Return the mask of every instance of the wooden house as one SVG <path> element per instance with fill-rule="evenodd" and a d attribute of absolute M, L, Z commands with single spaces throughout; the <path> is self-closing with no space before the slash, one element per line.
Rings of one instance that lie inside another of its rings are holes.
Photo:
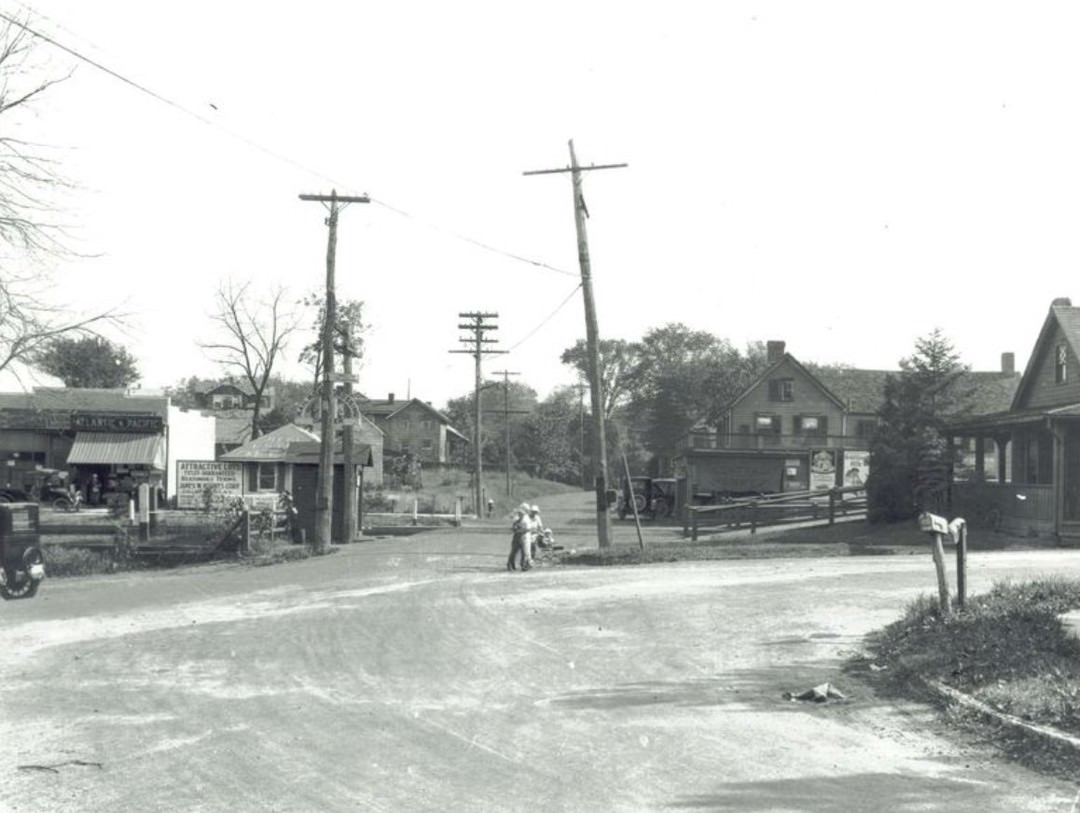
<path fill-rule="evenodd" d="M 886 379 L 900 371 L 835 368 L 810 369 L 787 352 L 784 341 L 767 342 L 767 369 L 724 408 L 719 427 L 695 430 L 688 436 L 676 462 L 676 476 L 685 482 L 680 489 L 681 501 L 708 501 L 726 493 L 773 493 L 822 489 L 846 485 L 862 485 L 868 476 L 870 443 L 877 425 Z M 1019 382 L 1010 353 L 1004 353 L 1001 371 L 969 373 L 976 391 L 980 412 L 1006 408 Z"/>
<path fill-rule="evenodd" d="M 956 422 L 950 426 L 955 441 L 973 444 L 975 464 L 956 472 L 951 488 L 951 513 L 963 517 L 974 526 L 991 526 L 1029 535 L 1054 535 L 1063 540 L 1080 541 L 1080 307 L 1073 307 L 1069 298 L 1054 299 L 1040 330 L 1011 404 L 1008 409 Z M 990 455 L 997 457 L 994 466 L 986 463 Z"/>

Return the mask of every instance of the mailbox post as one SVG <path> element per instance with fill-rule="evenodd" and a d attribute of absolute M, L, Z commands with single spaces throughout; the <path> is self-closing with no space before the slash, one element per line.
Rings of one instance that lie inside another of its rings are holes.
<path fill-rule="evenodd" d="M 932 554 L 937 576 L 939 596 L 939 606 L 942 617 L 948 617 L 951 613 L 950 598 L 946 575 L 942 537 L 949 533 L 949 524 L 944 518 L 924 511 L 919 517 L 919 529 L 932 537 Z"/>

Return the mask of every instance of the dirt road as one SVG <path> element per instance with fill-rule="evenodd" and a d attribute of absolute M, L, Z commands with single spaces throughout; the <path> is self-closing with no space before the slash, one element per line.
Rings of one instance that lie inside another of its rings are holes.
<path fill-rule="evenodd" d="M 525 574 L 507 574 L 505 536 L 464 529 L 349 546 L 328 557 L 266 568 L 213 566 L 170 572 L 47 582 L 37 599 L 0 605 L 0 808 L 21 811 L 573 811 L 729 810 L 734 811 L 1074 811 L 1078 786 L 1034 775 L 944 737 L 932 711 L 917 705 L 897 707 L 845 682 L 838 667 L 866 633 L 893 620 L 913 596 L 935 589 L 929 556 L 742 561 L 605 569 L 540 568 Z M 1052 572 L 1080 577 L 1080 551 L 973 554 L 969 581 L 975 593 L 1001 578 Z M 783 691 L 802 691 L 825 680 L 852 694 L 843 704 L 807 705 L 783 700 Z M 573 540 L 572 516 L 588 499 L 574 494 L 562 515 L 565 541 Z"/>

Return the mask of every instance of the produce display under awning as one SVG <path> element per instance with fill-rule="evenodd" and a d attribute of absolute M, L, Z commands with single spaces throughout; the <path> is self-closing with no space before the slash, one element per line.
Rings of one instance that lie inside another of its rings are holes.
<path fill-rule="evenodd" d="M 161 470 L 165 469 L 164 439 L 158 435 L 88 432 L 78 432 L 67 459 L 68 465 L 90 464 L 109 465 L 146 466 Z"/>

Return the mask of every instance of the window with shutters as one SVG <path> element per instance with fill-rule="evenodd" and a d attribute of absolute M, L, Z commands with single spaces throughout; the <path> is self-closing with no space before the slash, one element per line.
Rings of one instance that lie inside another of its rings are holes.
<path fill-rule="evenodd" d="M 763 414 L 756 415 L 755 429 L 758 434 L 772 434 L 779 435 L 781 431 L 781 420 L 780 416 Z"/>
<path fill-rule="evenodd" d="M 794 381 L 790 378 L 780 378 L 776 379 L 770 379 L 768 383 L 769 391 L 769 400 L 774 401 L 788 402 L 794 400 Z"/>

